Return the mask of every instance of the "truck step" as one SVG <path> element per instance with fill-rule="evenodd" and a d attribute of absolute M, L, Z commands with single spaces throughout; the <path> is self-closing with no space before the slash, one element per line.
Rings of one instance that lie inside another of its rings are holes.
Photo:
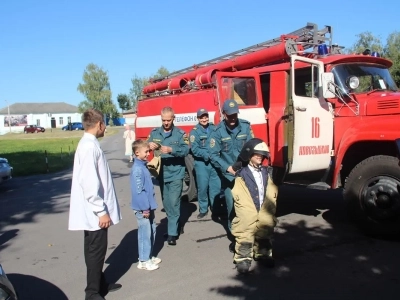
<path fill-rule="evenodd" d="M 326 190 L 330 189 L 330 187 L 327 183 L 323 182 L 318 182 L 311 184 L 307 185 L 307 188 L 312 189 L 322 190 Z"/>

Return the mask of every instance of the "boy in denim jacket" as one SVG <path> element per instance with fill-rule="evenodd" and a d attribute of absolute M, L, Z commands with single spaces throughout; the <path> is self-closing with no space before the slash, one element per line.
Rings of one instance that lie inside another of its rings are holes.
<path fill-rule="evenodd" d="M 131 193 L 132 198 L 131 202 L 131 206 L 135 214 L 138 224 L 138 243 L 139 261 L 137 268 L 139 269 L 152 271 L 158 269 L 161 259 L 153 256 L 152 255 L 156 233 L 155 210 L 157 207 L 155 196 L 154 188 L 149 170 L 147 168 L 147 159 L 149 155 L 150 149 L 148 142 L 140 139 L 133 142 L 132 147 L 134 158 L 133 164 L 130 175 Z"/>

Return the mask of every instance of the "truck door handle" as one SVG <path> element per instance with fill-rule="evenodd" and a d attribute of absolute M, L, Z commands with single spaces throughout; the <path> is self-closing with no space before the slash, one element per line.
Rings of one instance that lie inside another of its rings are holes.
<path fill-rule="evenodd" d="M 303 112 L 307 110 L 307 108 L 305 107 L 297 107 L 295 108 L 298 112 L 299 111 Z"/>

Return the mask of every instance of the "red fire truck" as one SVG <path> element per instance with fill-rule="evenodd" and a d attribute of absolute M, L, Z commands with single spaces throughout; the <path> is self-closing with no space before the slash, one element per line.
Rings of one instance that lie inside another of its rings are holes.
<path fill-rule="evenodd" d="M 189 133 L 196 123 L 196 111 L 200 108 L 208 109 L 211 121 L 216 124 L 222 120 L 221 105 L 227 99 L 235 99 L 240 105 L 240 118 L 249 120 L 256 136 L 266 141 L 269 146 L 275 179 L 281 182 L 296 183 L 319 189 L 342 188 L 350 211 L 364 228 L 372 232 L 388 233 L 400 229 L 400 171 L 395 140 L 400 137 L 400 93 L 389 72 L 392 63 L 378 55 L 342 54 L 342 47 L 332 43 L 332 29 L 329 25 L 320 30 L 316 24 L 308 23 L 305 27 L 279 37 L 193 66 L 173 73 L 164 78 L 154 80 L 144 88 L 138 102 L 138 116 L 136 120 L 136 137 L 145 139 L 153 127 L 161 126 L 160 110 L 165 106 L 171 106 L 176 111 L 175 124 Z M 189 155 L 186 159 L 187 172 L 185 192 L 190 200 L 196 193 L 192 159 Z"/>

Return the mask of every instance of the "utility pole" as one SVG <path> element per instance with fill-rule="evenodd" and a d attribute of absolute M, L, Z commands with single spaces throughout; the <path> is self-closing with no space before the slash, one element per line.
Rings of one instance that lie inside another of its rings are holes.
<path fill-rule="evenodd" d="M 11 122 L 10 113 L 10 109 L 9 104 L 7 100 L 4 101 L 7 103 L 8 109 L 8 121 L 9 131 L 11 134 Z"/>

